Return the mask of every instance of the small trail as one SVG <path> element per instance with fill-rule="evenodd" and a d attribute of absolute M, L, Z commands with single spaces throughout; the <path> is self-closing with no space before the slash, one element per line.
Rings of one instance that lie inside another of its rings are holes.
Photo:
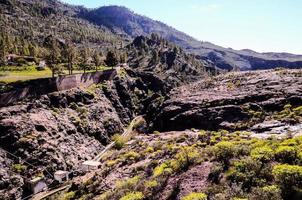
<path fill-rule="evenodd" d="M 34 197 L 30 200 L 40 200 L 44 199 L 49 196 L 61 191 L 66 189 L 72 186 L 71 185 L 71 184 L 67 185 L 66 185 L 50 191 L 48 193 L 48 191 L 40 193 L 36 194 L 38 195 L 32 196 Z"/>
<path fill-rule="evenodd" d="M 123 136 L 128 136 L 133 130 L 134 125 L 139 121 L 144 119 L 143 118 L 142 116 L 138 116 L 136 117 L 132 120 L 130 124 L 124 131 L 122 135 Z M 111 149 L 115 144 L 115 142 L 114 142 L 110 143 L 110 144 L 106 146 L 107 147 L 92 160 L 96 161 L 100 161 L 107 151 Z"/>

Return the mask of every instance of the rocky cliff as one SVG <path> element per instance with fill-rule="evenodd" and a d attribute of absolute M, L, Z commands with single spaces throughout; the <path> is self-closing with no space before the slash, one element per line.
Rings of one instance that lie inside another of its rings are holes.
<path fill-rule="evenodd" d="M 256 124 L 265 122 L 272 123 L 273 113 L 283 112 L 284 106 L 289 105 L 296 107 L 302 105 L 301 92 L 302 86 L 301 70 L 286 70 L 278 69 L 280 70 L 248 72 L 235 72 L 207 79 L 188 85 L 183 86 L 173 90 L 170 95 L 170 99 L 165 102 L 159 110 L 159 113 L 153 123 L 153 129 L 169 131 L 174 130 L 183 130 L 189 128 L 198 128 L 210 130 L 229 129 L 227 130 L 242 129 L 252 129 Z M 289 118 L 290 123 L 295 123 L 295 118 Z M 300 123 L 299 119 L 296 123 Z"/>

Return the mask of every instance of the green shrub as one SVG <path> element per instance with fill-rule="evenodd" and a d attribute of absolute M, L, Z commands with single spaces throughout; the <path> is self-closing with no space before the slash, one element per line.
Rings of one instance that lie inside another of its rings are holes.
<path fill-rule="evenodd" d="M 227 180 L 229 180 L 233 183 L 238 183 L 242 184 L 242 187 L 247 188 L 251 187 L 254 182 L 254 178 L 258 178 L 257 177 L 256 171 L 260 168 L 259 167 L 256 160 L 255 162 L 253 159 L 247 158 L 249 159 L 243 159 L 235 162 L 231 168 L 228 171 L 226 175 Z"/>
<path fill-rule="evenodd" d="M 27 168 L 27 166 L 20 164 L 16 164 L 12 165 L 13 172 L 14 171 L 18 173 L 21 173 L 25 171 Z"/>
<path fill-rule="evenodd" d="M 257 188 L 252 191 L 251 198 L 249 199 L 253 199 L 270 200 L 283 200 L 282 196 L 281 195 L 281 189 L 276 185 L 269 185 L 271 186 L 260 187 L 262 188 Z"/>
<path fill-rule="evenodd" d="M 115 142 L 114 147 L 115 149 L 120 150 L 124 147 L 128 140 L 128 137 L 123 136 L 118 134 L 114 134 L 116 135 L 113 135 L 111 139 Z"/>
<path fill-rule="evenodd" d="M 158 135 L 161 133 L 158 131 L 153 131 L 153 134 Z"/>
<path fill-rule="evenodd" d="M 140 158 L 140 154 L 136 152 L 132 151 L 127 152 L 125 155 L 124 153 L 124 158 L 127 160 L 132 160 L 136 161 Z"/>
<path fill-rule="evenodd" d="M 224 165 L 227 166 L 228 166 L 230 159 L 234 157 L 232 156 L 235 156 L 235 145 L 231 142 L 230 142 L 225 141 L 217 143 L 214 147 L 214 154 L 217 160 L 223 162 Z"/>
<path fill-rule="evenodd" d="M 71 102 L 69 106 L 71 109 L 76 110 L 78 109 L 78 105 L 74 102 Z"/>
<path fill-rule="evenodd" d="M 171 167 L 166 163 L 162 163 L 162 164 L 158 166 L 155 169 L 154 167 L 153 173 L 153 177 L 159 177 L 159 176 L 172 174 L 173 171 Z"/>
<path fill-rule="evenodd" d="M 144 185 L 145 185 L 146 188 L 150 188 L 150 189 L 154 188 L 158 186 L 158 182 L 155 180 L 149 180 L 151 181 L 146 181 Z"/>
<path fill-rule="evenodd" d="M 188 169 L 190 165 L 192 165 L 197 162 L 198 159 L 200 155 L 198 151 L 195 147 L 187 146 L 181 148 L 180 152 L 177 153 L 175 157 L 175 160 L 177 163 L 178 164 L 173 166 L 174 170 L 186 170 Z"/>
<path fill-rule="evenodd" d="M 217 164 L 213 166 L 212 165 L 210 173 L 208 178 L 213 182 L 218 184 L 220 179 L 220 176 L 223 172 L 223 166 L 221 164 Z"/>
<path fill-rule="evenodd" d="M 77 107 L 76 110 L 78 112 L 79 116 L 83 117 L 87 117 L 88 112 L 87 108 L 83 107 Z"/>
<path fill-rule="evenodd" d="M 138 176 L 134 176 L 136 177 L 129 178 L 121 181 L 117 181 L 116 184 L 116 189 L 119 190 L 133 190 L 137 185 L 140 180 L 140 177 Z"/>
<path fill-rule="evenodd" d="M 203 130 L 199 132 L 198 135 L 198 139 L 202 141 L 203 143 L 207 143 L 209 140 L 209 136 L 206 131 Z"/>
<path fill-rule="evenodd" d="M 203 193 L 198 193 L 192 192 L 194 193 L 191 193 L 187 195 L 180 199 L 183 200 L 207 200 L 207 195 Z"/>
<path fill-rule="evenodd" d="M 297 187 L 302 187 L 302 166 L 285 164 L 279 164 L 273 167 L 273 174 L 277 183 L 286 188 Z"/>
<path fill-rule="evenodd" d="M 294 108 L 293 111 L 297 116 L 302 116 L 302 106 L 301 106 Z"/>
<path fill-rule="evenodd" d="M 270 147 L 266 146 L 262 147 L 258 147 L 252 150 L 251 152 L 251 156 L 253 159 L 258 160 L 262 162 L 268 162 L 274 159 L 274 152 Z"/>
<path fill-rule="evenodd" d="M 297 157 L 297 151 L 295 147 L 287 146 L 281 146 L 277 148 L 275 152 L 275 156 L 277 160 L 283 163 L 288 163 L 290 164 L 294 163 Z"/>
<path fill-rule="evenodd" d="M 75 192 L 71 191 L 72 192 L 65 193 L 62 199 L 63 200 L 70 200 L 74 198 L 75 196 Z"/>
<path fill-rule="evenodd" d="M 122 200 L 140 200 L 144 199 L 144 196 L 142 192 L 132 192 L 128 193 L 124 196 L 121 198 L 119 199 Z"/>
<path fill-rule="evenodd" d="M 299 141 L 294 138 L 292 138 L 290 139 L 285 140 L 279 145 L 284 146 L 295 146 L 299 143 L 296 142 Z"/>

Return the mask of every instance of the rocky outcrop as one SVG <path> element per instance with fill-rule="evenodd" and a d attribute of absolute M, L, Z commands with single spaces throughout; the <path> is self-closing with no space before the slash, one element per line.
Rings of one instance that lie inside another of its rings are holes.
<path fill-rule="evenodd" d="M 21 199 L 22 195 L 22 193 L 23 179 L 16 173 L 11 170 L 11 165 L 12 167 L 13 162 L 8 156 L 6 152 L 1 149 L 0 150 L 0 199 L 14 200 L 15 199 Z"/>
<path fill-rule="evenodd" d="M 0 111 L 0 147 L 20 158 L 11 160 L 7 165 L 10 170 L 16 163 L 26 167 L 26 170 L 22 174 L 19 191 L 21 196 L 25 194 L 23 191 L 24 187 L 23 182 L 38 174 L 43 173 L 47 178 L 48 183 L 51 184 L 53 173 L 58 170 L 67 170 L 69 171 L 78 170 L 83 161 L 93 159 L 110 141 L 111 136 L 115 134 L 122 133 L 124 129 L 136 115 L 142 114 L 153 107 L 156 107 L 155 102 L 163 101 L 163 96 L 169 89 L 167 85 L 160 79 L 154 75 L 132 70 L 128 68 L 118 70 L 118 75 L 112 80 L 91 86 L 85 89 L 77 88 L 70 90 L 43 95 L 38 98 L 26 99 L 13 105 L 1 108 Z M 10 195 L 9 184 L 3 184 L 3 190 L 5 195 Z M 7 172 L 3 172 L 3 180 L 13 175 L 7 175 Z"/>
<path fill-rule="evenodd" d="M 31 102 L 24 102 L 17 105 L 6 107 L 0 109 L 0 147 L 10 152 L 21 159 L 15 159 L 6 165 L 10 169 L 16 164 L 21 164 L 27 167 L 21 179 L 25 182 L 24 177 L 29 179 L 42 172 L 50 181 L 53 174 L 56 170 L 66 170 L 70 171 L 79 169 L 80 165 L 83 161 L 93 159 L 103 148 L 110 140 L 111 136 L 116 133 L 122 133 L 125 124 L 122 123 L 117 112 L 111 103 L 100 90 L 96 90 L 94 93 L 78 89 L 74 89 L 66 92 L 53 93 L 42 97 Z M 10 195 L 9 184 L 3 183 L 1 189 L 5 190 L 6 195 Z M 6 180 L 6 174 L 3 174 L 3 179 Z M 22 180 L 20 183 L 22 188 Z"/>
<path fill-rule="evenodd" d="M 210 63 L 203 60 L 199 60 L 193 55 L 188 54 L 183 50 L 175 45 L 162 38 L 158 35 L 152 34 L 151 38 L 143 36 L 136 37 L 132 43 L 126 47 L 127 52 L 128 56 L 128 63 L 131 68 L 144 73 L 147 78 L 151 73 L 154 79 L 155 78 L 159 79 L 159 84 L 163 82 L 171 87 L 179 86 L 188 83 L 201 79 L 207 76 L 210 72 L 216 71 L 215 66 Z M 155 80 L 153 84 L 157 83 Z"/>
<path fill-rule="evenodd" d="M 211 78 L 188 85 L 177 88 L 171 92 L 169 100 L 165 101 L 153 123 L 153 129 L 162 131 L 175 130 L 184 130 L 188 128 L 195 128 L 215 130 L 220 129 L 246 129 L 258 123 L 269 120 L 266 116 L 270 116 L 274 113 L 283 111 L 285 105 L 289 105 L 294 108 L 302 105 L 302 74 L 301 70 L 273 70 L 269 71 L 263 71 L 238 73 L 236 72 Z"/>

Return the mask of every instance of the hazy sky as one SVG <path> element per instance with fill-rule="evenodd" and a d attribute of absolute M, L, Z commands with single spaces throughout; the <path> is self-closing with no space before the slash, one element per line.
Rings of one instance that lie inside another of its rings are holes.
<path fill-rule="evenodd" d="M 286 52 L 302 54 L 302 0 L 63 0 L 61 1 L 76 5 L 83 5 L 90 8 L 94 8 L 105 5 L 122 5 L 127 7 L 139 14 L 147 16 L 153 19 L 161 21 L 198 39 L 204 41 L 208 41 L 226 47 L 231 47 L 235 49 L 242 49 L 247 48 L 262 52 L 267 52 L 271 51 L 278 52 Z"/>

